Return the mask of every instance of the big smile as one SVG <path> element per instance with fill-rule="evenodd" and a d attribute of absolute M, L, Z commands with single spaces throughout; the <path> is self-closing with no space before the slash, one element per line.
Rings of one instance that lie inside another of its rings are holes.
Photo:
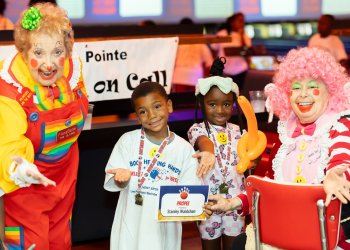
<path fill-rule="evenodd" d="M 161 122 L 161 120 L 156 120 L 158 121 L 154 121 L 148 124 L 152 127 L 157 127 Z"/>
<path fill-rule="evenodd" d="M 217 116 L 215 119 L 220 122 L 225 122 L 226 121 L 226 117 L 224 116 Z"/>
<path fill-rule="evenodd" d="M 299 110 L 303 113 L 310 111 L 313 106 L 314 102 L 301 102 L 297 103 L 297 106 Z"/>
<path fill-rule="evenodd" d="M 57 72 L 57 70 L 56 69 L 51 71 L 45 71 L 41 69 L 39 69 L 38 72 L 40 76 L 43 80 L 49 80 L 53 79 Z"/>

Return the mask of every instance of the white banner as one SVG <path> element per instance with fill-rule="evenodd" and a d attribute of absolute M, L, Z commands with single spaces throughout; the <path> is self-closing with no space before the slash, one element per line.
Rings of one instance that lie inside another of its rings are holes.
<path fill-rule="evenodd" d="M 106 41 L 86 42 L 76 42 L 74 45 L 74 52 L 80 56 L 83 64 L 83 74 L 90 102 L 99 101 L 130 98 L 133 89 L 142 82 L 147 81 L 152 81 L 159 82 L 166 90 L 168 94 L 170 93 L 172 77 L 178 43 L 178 37 L 171 38 L 156 38 L 134 39 Z M 0 60 L 6 58 L 9 54 L 15 50 L 15 46 L 0 46 Z"/>
<path fill-rule="evenodd" d="M 16 52 L 16 49 L 14 45 L 5 45 L 7 46 L 3 45 L 5 46 L 0 46 L 0 61 L 4 60 L 6 58 Z"/>

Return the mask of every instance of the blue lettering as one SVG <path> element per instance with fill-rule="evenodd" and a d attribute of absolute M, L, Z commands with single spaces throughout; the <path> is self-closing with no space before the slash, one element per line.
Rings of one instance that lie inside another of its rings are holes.
<path fill-rule="evenodd" d="M 158 161 L 157 164 L 157 166 L 165 167 L 166 165 L 166 163 L 164 162 Z"/>
<path fill-rule="evenodd" d="M 130 163 L 129 163 L 131 167 L 136 166 L 138 165 L 138 161 L 137 160 L 135 161 L 130 161 Z"/>
<path fill-rule="evenodd" d="M 175 173 L 178 174 L 180 174 L 181 171 L 177 168 L 174 166 L 170 164 L 168 165 L 168 169 L 169 169 Z"/>

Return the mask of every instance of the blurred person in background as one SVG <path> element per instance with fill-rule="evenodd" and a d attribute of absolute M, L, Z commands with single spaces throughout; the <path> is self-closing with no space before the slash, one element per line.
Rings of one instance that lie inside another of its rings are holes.
<path fill-rule="evenodd" d="M 207 44 L 187 44 L 183 45 L 179 45 L 177 51 L 176 59 L 173 76 L 172 83 L 172 92 L 195 92 L 195 86 L 199 78 L 203 78 L 209 73 L 209 69 L 213 61 L 213 58 L 210 50 Z M 192 25 L 195 23 L 189 18 L 183 18 L 179 24 L 182 25 Z"/>
<path fill-rule="evenodd" d="M 4 0 L 0 0 L 0 30 L 12 30 L 14 29 L 14 25 L 12 21 L 4 16 L 7 5 L 7 2 Z"/>
<path fill-rule="evenodd" d="M 232 78 L 234 82 L 238 84 L 240 90 L 242 89 L 249 66 L 245 53 L 251 48 L 252 44 L 251 39 L 245 32 L 245 17 L 242 12 L 238 12 L 228 18 L 226 24 L 226 28 L 219 30 L 216 35 L 219 36 L 231 36 L 232 41 L 228 43 L 222 43 L 212 44 L 211 47 L 216 52 L 218 57 L 226 57 L 226 63 L 224 72 L 225 76 L 228 76 Z M 230 48 L 237 48 L 237 50 L 233 50 L 234 53 L 230 52 Z"/>
<path fill-rule="evenodd" d="M 319 18 L 318 23 L 318 33 L 312 35 L 308 42 L 308 47 L 317 47 L 328 50 L 342 66 L 349 70 L 348 57 L 343 43 L 339 37 L 335 35 L 332 35 L 332 31 L 334 26 L 335 18 L 333 15 L 325 14 Z"/>
<path fill-rule="evenodd" d="M 55 5 L 57 5 L 57 1 L 55 0 L 30 0 L 28 4 L 28 7 L 30 7 L 38 3 L 51 3 Z"/>
<path fill-rule="evenodd" d="M 140 21 L 138 25 L 141 26 L 156 26 L 156 24 L 153 20 L 149 19 L 145 20 L 142 20 L 141 23 Z"/>

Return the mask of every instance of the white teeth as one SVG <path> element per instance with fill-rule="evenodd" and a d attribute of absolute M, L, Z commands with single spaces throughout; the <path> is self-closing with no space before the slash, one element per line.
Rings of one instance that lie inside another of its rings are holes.
<path fill-rule="evenodd" d="M 298 103 L 299 106 L 307 106 L 312 105 L 312 102 L 306 102 L 302 103 Z"/>
<path fill-rule="evenodd" d="M 41 74 L 43 74 L 45 76 L 49 76 L 53 74 L 53 72 L 41 72 Z"/>

